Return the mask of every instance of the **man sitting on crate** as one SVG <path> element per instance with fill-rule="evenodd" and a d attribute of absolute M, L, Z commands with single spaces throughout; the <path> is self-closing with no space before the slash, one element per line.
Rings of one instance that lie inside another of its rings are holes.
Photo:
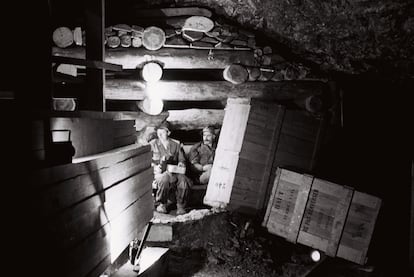
<path fill-rule="evenodd" d="M 163 123 L 156 129 L 157 137 L 149 142 L 153 153 L 152 161 L 152 165 L 154 169 L 154 182 L 157 188 L 155 200 L 159 204 L 156 210 L 161 213 L 167 213 L 172 204 L 176 201 L 177 207 L 177 215 L 184 214 L 185 212 L 185 207 L 188 200 L 189 190 L 192 184 L 190 179 L 185 176 L 185 162 L 186 162 L 183 150 L 179 142 L 170 138 L 169 139 L 170 131 L 167 123 Z"/>
<path fill-rule="evenodd" d="M 197 143 L 190 148 L 189 155 L 189 160 L 193 179 L 203 185 L 207 185 L 209 181 L 210 176 L 216 149 L 215 136 L 214 127 L 208 126 L 202 130 L 202 141 Z"/>

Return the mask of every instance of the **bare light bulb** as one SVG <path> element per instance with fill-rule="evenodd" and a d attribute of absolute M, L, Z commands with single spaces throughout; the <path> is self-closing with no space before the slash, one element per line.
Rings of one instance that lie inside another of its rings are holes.
<path fill-rule="evenodd" d="M 148 82 L 155 82 L 160 80 L 162 76 L 163 71 L 161 66 L 158 63 L 154 62 L 148 62 L 143 66 L 141 74 L 143 79 Z"/>
<path fill-rule="evenodd" d="M 317 262 L 320 260 L 321 256 L 319 251 L 315 250 L 313 250 L 310 254 L 312 261 Z"/>

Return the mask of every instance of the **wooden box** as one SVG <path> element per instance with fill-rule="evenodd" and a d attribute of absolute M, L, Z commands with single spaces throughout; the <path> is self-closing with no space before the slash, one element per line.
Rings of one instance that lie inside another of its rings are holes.
<path fill-rule="evenodd" d="M 180 168 L 180 166 L 168 164 L 167 167 L 167 171 L 171 173 L 184 174 L 185 174 L 186 170 L 186 168 L 181 166 Z"/>
<path fill-rule="evenodd" d="M 350 205 L 353 192 L 352 188 L 343 186 L 323 180 L 315 178 L 312 185 L 304 213 L 297 241 L 299 243 L 323 251 L 329 256 L 335 257 L 338 248 L 341 235 L 347 215 L 348 209 Z"/>
<path fill-rule="evenodd" d="M 355 191 L 352 200 L 347 219 L 346 220 L 344 230 L 339 245 L 337 256 L 359 264 L 365 264 L 366 260 L 366 256 L 377 217 L 381 204 L 381 199 L 361 192 Z"/>
<path fill-rule="evenodd" d="M 285 238 L 289 241 L 295 243 L 298 235 L 300 225 L 313 179 L 313 177 L 309 175 L 300 174 L 289 170 L 278 168 L 272 191 L 267 208 L 266 214 L 262 225 L 267 228 L 269 232 Z"/>

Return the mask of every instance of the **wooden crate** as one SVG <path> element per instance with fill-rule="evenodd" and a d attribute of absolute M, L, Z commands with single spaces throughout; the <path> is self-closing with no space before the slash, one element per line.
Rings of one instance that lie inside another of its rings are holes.
<path fill-rule="evenodd" d="M 309 246 L 324 252 L 329 256 L 335 257 L 338 248 L 339 242 L 347 215 L 348 209 L 350 205 L 353 192 L 352 188 L 343 186 L 320 179 L 315 178 L 313 182 L 304 213 L 297 241 L 298 243 Z"/>
<path fill-rule="evenodd" d="M 377 217 L 381 204 L 381 199 L 361 192 L 355 191 L 352 200 L 347 219 L 346 220 L 344 230 L 339 245 L 337 256 L 359 264 L 365 264 L 366 260 L 366 256 Z"/>
<path fill-rule="evenodd" d="M 263 226 L 267 228 L 269 232 L 278 235 L 287 239 L 288 241 L 296 243 L 300 225 L 310 189 L 313 180 L 313 176 L 301 174 L 289 170 L 278 168 L 272 191 L 263 223 Z"/>

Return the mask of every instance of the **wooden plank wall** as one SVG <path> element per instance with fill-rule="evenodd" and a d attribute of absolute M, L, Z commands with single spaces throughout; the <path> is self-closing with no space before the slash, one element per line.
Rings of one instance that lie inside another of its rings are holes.
<path fill-rule="evenodd" d="M 271 189 L 276 176 L 276 171 L 279 166 L 296 170 L 300 172 L 311 172 L 316 160 L 315 159 L 318 153 L 320 140 L 324 137 L 319 131 L 322 126 L 321 121 L 303 111 L 287 109 L 274 103 L 252 100 L 252 107 L 241 152 L 231 198 L 230 209 L 238 210 L 252 214 L 263 213 L 267 204 Z"/>
<path fill-rule="evenodd" d="M 75 149 L 75 154 L 72 158 L 77 158 L 107 151 L 116 148 L 136 143 L 135 120 L 118 120 L 90 118 L 82 118 L 54 117 L 49 119 L 50 125 L 50 130 L 71 130 L 70 138 Z M 43 120 L 36 120 L 32 122 L 32 157 L 34 161 L 41 161 L 45 159 L 45 145 L 44 139 L 45 133 Z M 54 131 L 53 134 L 57 139 L 66 141 L 68 136 L 67 132 L 60 132 Z"/>
<path fill-rule="evenodd" d="M 50 239 L 55 243 L 60 259 L 62 271 L 62 276 L 99 276 L 111 262 L 115 260 L 119 255 L 138 234 L 153 216 L 153 206 L 152 187 L 153 171 L 151 167 L 151 153 L 149 145 L 137 148 L 131 147 L 119 151 L 103 154 L 98 158 L 80 163 L 67 164 L 38 170 L 32 172 L 32 188 L 36 197 L 39 201 L 38 215 L 46 224 Z"/>
<path fill-rule="evenodd" d="M 239 160 L 231 196 L 231 209 L 250 210 L 260 210 L 263 203 L 268 181 L 266 178 L 266 172 L 267 166 L 272 164 L 274 154 L 276 138 L 281 125 L 284 108 L 278 105 L 261 102 L 262 101 L 252 100 L 252 107 L 249 116 Z"/>

